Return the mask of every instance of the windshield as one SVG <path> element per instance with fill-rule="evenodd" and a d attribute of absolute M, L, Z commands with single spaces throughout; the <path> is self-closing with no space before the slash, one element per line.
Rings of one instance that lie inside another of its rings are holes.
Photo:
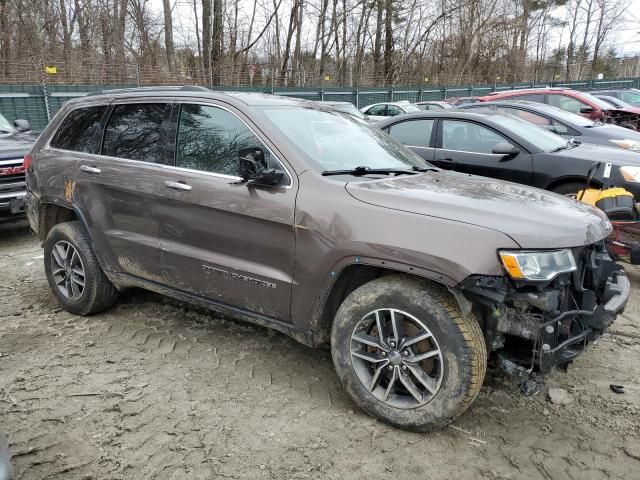
<path fill-rule="evenodd" d="M 621 98 L 623 101 L 628 103 L 634 106 L 640 106 L 640 91 L 638 90 L 632 89 L 634 90 L 625 91 L 620 93 Z"/>
<path fill-rule="evenodd" d="M 0 133 L 12 133 L 14 129 L 11 125 L 1 113 L 0 115 Z"/>
<path fill-rule="evenodd" d="M 580 92 L 580 95 L 584 98 L 592 103 L 597 105 L 600 109 L 606 110 L 610 110 L 612 107 L 612 105 L 596 97 L 595 96 L 585 92 Z"/>
<path fill-rule="evenodd" d="M 332 108 L 339 111 L 355 116 L 362 119 L 366 118 L 365 114 L 363 113 L 352 104 L 331 104 Z"/>
<path fill-rule="evenodd" d="M 412 113 L 421 112 L 421 109 L 415 105 L 411 104 L 407 105 L 403 105 L 404 109 L 407 113 Z"/>
<path fill-rule="evenodd" d="M 424 160 L 381 131 L 345 114 L 338 112 L 302 107 L 266 107 L 262 110 L 270 122 L 295 146 L 299 153 L 312 163 L 320 171 L 347 170 L 362 166 L 374 169 L 427 168 L 431 167 Z"/>
<path fill-rule="evenodd" d="M 531 123 L 510 115 L 496 115 L 491 117 L 492 120 L 506 128 L 509 131 L 517 135 L 546 152 L 554 151 L 560 148 L 564 148 L 567 144 L 567 140 L 557 135 Z"/>
<path fill-rule="evenodd" d="M 578 126 L 587 127 L 593 127 L 595 123 L 584 116 L 573 113 L 551 105 L 544 105 L 542 108 L 543 111 L 547 111 L 554 116 L 554 118 L 560 121 L 564 121 Z M 540 108 L 540 105 L 536 105 L 536 107 Z"/>

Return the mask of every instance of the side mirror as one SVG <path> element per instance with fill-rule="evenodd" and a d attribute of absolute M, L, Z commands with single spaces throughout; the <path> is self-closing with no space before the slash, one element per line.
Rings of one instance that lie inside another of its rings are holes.
<path fill-rule="evenodd" d="M 493 154 L 502 155 L 510 157 L 514 157 L 520 153 L 519 149 L 510 143 L 506 142 L 500 142 L 493 147 L 492 152 Z"/>
<path fill-rule="evenodd" d="M 27 132 L 31 130 L 31 129 L 30 125 L 28 121 L 23 119 L 18 119 L 14 121 L 14 125 L 15 129 L 19 132 Z"/>
<path fill-rule="evenodd" d="M 580 113 L 583 114 L 590 114 L 594 112 L 594 109 L 591 107 L 587 106 L 585 107 L 581 107 L 580 109 Z"/>
<path fill-rule="evenodd" d="M 272 168 L 267 168 L 267 164 L 262 149 L 257 147 L 239 150 L 239 167 L 240 175 L 246 184 L 250 184 L 271 186 L 279 184 L 285 174 L 280 170 Z"/>
<path fill-rule="evenodd" d="M 560 134 L 556 126 L 554 125 L 544 125 L 543 128 L 551 132 L 556 134 Z"/>

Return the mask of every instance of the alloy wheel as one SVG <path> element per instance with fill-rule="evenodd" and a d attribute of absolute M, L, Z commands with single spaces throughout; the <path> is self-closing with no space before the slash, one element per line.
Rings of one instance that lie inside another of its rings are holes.
<path fill-rule="evenodd" d="M 83 295 L 85 284 L 85 273 L 82 261 L 75 247 L 68 242 L 64 241 L 59 241 L 53 247 L 51 253 L 51 270 L 54 281 L 59 291 L 66 298 L 72 300 L 77 300 Z"/>
<path fill-rule="evenodd" d="M 388 308 L 371 311 L 359 321 L 352 334 L 350 351 L 353 367 L 361 383 L 379 400 L 393 407 L 407 409 L 419 407 L 426 404 L 434 398 L 440 388 L 443 377 L 443 366 L 442 353 L 435 338 L 425 324 L 413 316 L 400 310 Z"/>

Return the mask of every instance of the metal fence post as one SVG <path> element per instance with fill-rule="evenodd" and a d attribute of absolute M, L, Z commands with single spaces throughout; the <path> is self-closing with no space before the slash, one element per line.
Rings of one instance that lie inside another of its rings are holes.
<path fill-rule="evenodd" d="M 140 73 L 140 69 L 139 64 L 136 64 L 136 70 L 137 86 L 140 87 L 141 85 Z"/>
<path fill-rule="evenodd" d="M 51 119 L 51 112 L 50 108 L 49 97 L 45 67 L 43 60 L 40 61 L 41 77 L 41 82 L 43 94 L 44 102 L 45 109 L 48 123 Z"/>
<path fill-rule="evenodd" d="M 356 99 L 355 97 L 356 102 L 355 104 L 357 109 L 361 108 L 359 106 L 359 88 L 360 87 L 356 86 L 355 95 Z"/>
<path fill-rule="evenodd" d="M 394 100 L 394 92 L 393 85 L 392 85 L 389 91 L 390 95 L 390 102 L 393 102 Z"/>

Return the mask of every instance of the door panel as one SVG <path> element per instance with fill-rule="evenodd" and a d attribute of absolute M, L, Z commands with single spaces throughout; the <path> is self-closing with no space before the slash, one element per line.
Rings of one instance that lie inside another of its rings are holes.
<path fill-rule="evenodd" d="M 256 147 L 263 150 L 268 166 L 276 165 L 281 168 L 269 150 L 236 114 L 211 105 L 184 105 L 178 122 L 176 160 L 179 166 L 163 168 L 159 178 L 158 198 L 161 215 L 160 231 L 162 252 L 161 259 L 164 282 L 170 286 L 221 302 L 282 320 L 289 320 L 294 254 L 294 214 L 297 186 L 289 176 L 282 186 L 246 186 L 236 174 L 239 150 Z"/>
<path fill-rule="evenodd" d="M 104 254 L 106 262 L 110 270 L 126 273 L 142 278 L 160 282 L 158 225 L 155 198 L 157 187 L 156 165 L 94 155 L 80 159 L 75 176 L 74 203 L 80 208 L 84 215 L 92 238 L 96 244 L 96 250 Z"/>
<path fill-rule="evenodd" d="M 166 143 L 166 125 L 170 117 L 171 104 L 164 102 L 150 103 L 132 103 L 115 105 L 106 124 L 101 155 L 86 155 L 79 161 L 75 174 L 74 200 L 83 212 L 91 234 L 109 269 L 161 283 L 159 227 L 156 197 L 158 165 L 163 162 Z"/>
<path fill-rule="evenodd" d="M 494 146 L 501 142 L 513 143 L 509 139 L 486 127 L 477 123 L 458 120 L 442 120 L 439 143 L 441 147 L 436 150 L 434 163 L 441 167 L 467 173 L 527 184 L 531 182 L 532 176 L 532 158 L 528 153 L 522 152 L 514 157 L 510 157 L 491 153 Z"/>

